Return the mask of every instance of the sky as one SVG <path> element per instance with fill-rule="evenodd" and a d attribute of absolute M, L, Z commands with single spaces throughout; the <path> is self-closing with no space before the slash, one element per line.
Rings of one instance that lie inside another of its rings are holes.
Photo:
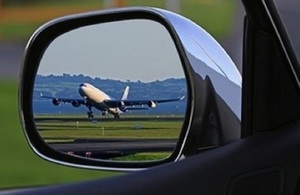
<path fill-rule="evenodd" d="M 175 45 L 168 32 L 163 25 L 154 21 L 138 19 L 139 20 L 131 20 L 105 23 L 82 27 L 66 33 L 56 38 L 49 46 L 46 50 L 42 59 L 38 70 L 38 74 L 45 75 L 61 75 L 64 73 L 74 75 L 81 74 L 92 77 L 98 77 L 104 79 L 112 79 L 124 81 L 138 81 L 148 82 L 170 78 L 184 78 L 183 69 Z"/>

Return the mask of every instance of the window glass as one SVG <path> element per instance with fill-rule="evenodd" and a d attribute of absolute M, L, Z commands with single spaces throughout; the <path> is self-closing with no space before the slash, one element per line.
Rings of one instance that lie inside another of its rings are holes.
<path fill-rule="evenodd" d="M 300 22 L 299 24 L 300 16 L 300 1 L 298 0 L 275 0 L 275 2 L 277 6 L 288 34 L 290 38 L 292 44 L 295 50 L 297 56 L 299 61 L 300 51 L 300 41 L 299 37 L 300 31 Z"/>

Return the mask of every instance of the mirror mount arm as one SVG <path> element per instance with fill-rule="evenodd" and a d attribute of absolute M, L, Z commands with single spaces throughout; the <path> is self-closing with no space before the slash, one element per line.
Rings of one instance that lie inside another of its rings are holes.
<path fill-rule="evenodd" d="M 206 150 L 220 146 L 223 139 L 222 136 L 222 126 L 220 123 L 220 119 L 219 112 L 217 104 L 217 95 L 213 86 L 210 78 L 207 77 L 202 81 L 196 83 L 202 86 L 197 88 L 199 93 L 196 93 L 196 98 L 199 103 L 196 105 L 195 112 L 191 129 L 189 134 L 183 151 L 183 155 L 187 156 L 191 156 L 196 154 L 200 151 Z M 208 95 L 203 97 L 199 95 L 204 93 Z M 215 136 L 215 139 L 210 139 Z M 203 117 L 196 117 L 200 115 Z M 202 113 L 196 113 L 200 111 Z M 198 90 L 201 88 L 201 91 Z"/>
<path fill-rule="evenodd" d="M 299 83 L 300 67 L 289 40 L 274 4 L 272 1 L 263 0 L 259 1 L 243 0 L 247 15 L 245 19 L 244 34 L 243 64 L 242 111 L 242 137 L 247 137 L 259 132 L 267 131 L 271 131 L 278 127 L 297 120 L 300 118 L 300 104 Z M 257 9 L 265 11 L 260 12 L 256 12 Z M 257 13 L 264 13 L 258 16 Z"/>

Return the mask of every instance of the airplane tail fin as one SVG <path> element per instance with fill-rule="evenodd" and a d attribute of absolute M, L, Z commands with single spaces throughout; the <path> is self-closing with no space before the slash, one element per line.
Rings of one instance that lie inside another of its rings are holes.
<path fill-rule="evenodd" d="M 124 92 L 121 98 L 122 102 L 124 100 L 127 100 L 129 93 L 129 86 L 126 86 L 124 90 Z M 123 113 L 127 111 L 127 107 L 125 106 L 121 106 L 123 107 L 119 107 L 118 112 Z"/>
<path fill-rule="evenodd" d="M 126 86 L 126 87 L 122 96 L 121 100 L 127 100 L 129 93 L 129 86 Z"/>

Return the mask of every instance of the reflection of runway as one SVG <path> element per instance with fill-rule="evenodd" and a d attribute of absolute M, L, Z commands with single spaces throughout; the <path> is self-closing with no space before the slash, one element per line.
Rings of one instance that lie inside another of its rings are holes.
<path fill-rule="evenodd" d="M 103 159 L 132 154 L 143 152 L 172 152 L 176 145 L 177 139 L 78 139 L 73 142 L 65 143 L 59 143 L 51 144 L 51 146 L 59 150 L 67 153 L 74 154 L 82 156 L 86 156 L 94 158 L 99 158 Z"/>
<path fill-rule="evenodd" d="M 122 115 L 122 118 L 121 118 L 117 120 L 112 117 L 102 117 L 96 118 L 92 120 L 84 116 L 76 116 L 68 115 L 70 116 L 64 118 L 58 115 L 57 116 L 53 114 L 53 116 L 43 117 L 35 117 L 35 122 L 44 122 L 42 123 L 50 122 L 54 123 L 67 122 L 73 121 L 84 122 L 100 123 L 103 122 L 114 122 L 135 121 L 135 122 L 142 121 L 164 121 L 162 120 L 169 121 L 183 121 L 184 116 L 182 115 L 165 116 L 164 115 L 157 117 L 157 115 L 147 115 L 149 114 L 143 115 Z"/>

